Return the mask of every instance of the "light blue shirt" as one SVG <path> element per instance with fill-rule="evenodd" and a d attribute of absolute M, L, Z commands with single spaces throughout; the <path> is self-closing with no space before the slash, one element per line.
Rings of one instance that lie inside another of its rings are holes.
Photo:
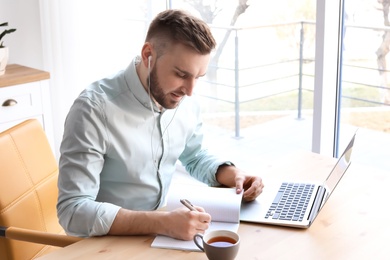
<path fill-rule="evenodd" d="M 219 186 L 215 174 L 219 166 L 226 162 L 209 153 L 202 146 L 203 135 L 200 108 L 193 97 L 186 97 L 177 108 L 159 111 L 154 102 L 152 114 L 149 96 L 140 82 L 135 66 L 140 58 L 136 57 L 127 69 L 109 78 L 105 78 L 90 85 L 75 101 L 66 119 L 63 139 L 60 150 L 59 175 L 58 183 L 59 193 L 57 208 L 60 223 L 68 234 L 78 236 L 98 236 L 107 234 L 120 207 L 133 210 L 154 210 L 163 205 L 178 159 L 193 177 L 211 186 Z"/>

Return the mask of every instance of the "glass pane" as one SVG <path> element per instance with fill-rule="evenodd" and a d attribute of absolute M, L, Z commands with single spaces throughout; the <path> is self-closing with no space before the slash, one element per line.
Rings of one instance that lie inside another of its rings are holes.
<path fill-rule="evenodd" d="M 342 91 L 340 125 L 340 150 L 355 130 L 359 128 L 359 136 L 357 140 L 360 147 L 353 156 L 356 161 L 390 171 L 390 165 L 387 160 L 390 156 L 390 80 L 389 76 L 390 68 L 387 64 L 388 55 L 390 44 L 390 28 L 384 28 L 390 25 L 388 20 L 384 21 L 384 12 L 389 12 L 389 1 L 379 1 L 375 4 L 368 0 L 345 0 L 344 33 L 342 72 Z"/>
<path fill-rule="evenodd" d="M 314 75 L 315 33 L 315 0 L 252 1 L 248 1 L 249 6 L 239 6 L 240 1 L 178 1 L 171 1 L 172 8 L 183 8 L 202 18 L 210 24 L 218 44 L 212 58 L 206 78 L 198 83 L 196 92 L 202 104 L 207 144 L 219 154 L 229 156 L 242 168 L 253 171 L 258 170 L 259 165 L 263 165 L 269 160 L 290 152 L 300 150 L 311 151 L 311 141 Z M 236 9 L 245 10 L 237 15 Z"/>

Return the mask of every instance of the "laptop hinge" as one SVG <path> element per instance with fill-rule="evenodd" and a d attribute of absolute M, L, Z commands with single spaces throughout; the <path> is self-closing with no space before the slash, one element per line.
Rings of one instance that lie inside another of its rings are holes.
<path fill-rule="evenodd" d="M 308 217 L 309 223 L 311 224 L 317 216 L 323 201 L 326 190 L 323 186 L 319 186 L 315 197 L 314 202 Z"/>

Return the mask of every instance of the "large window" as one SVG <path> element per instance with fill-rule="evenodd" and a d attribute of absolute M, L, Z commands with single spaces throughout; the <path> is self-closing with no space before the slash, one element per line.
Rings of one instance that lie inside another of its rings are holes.
<path fill-rule="evenodd" d="M 376 167 L 389 170 L 390 165 L 387 161 L 390 155 L 390 80 L 389 76 L 390 69 L 387 63 L 390 44 L 390 26 L 388 18 L 389 0 L 377 1 L 359 0 L 361 1 L 344 0 L 343 33 L 341 50 L 342 55 L 340 105 L 340 146 L 347 141 L 345 136 L 350 136 L 356 127 L 360 128 L 355 160 Z"/>
<path fill-rule="evenodd" d="M 207 1 L 208 5 L 200 6 L 203 1 L 171 1 L 171 7 L 187 8 L 210 23 L 219 44 L 211 62 L 208 77 L 198 88 L 197 92 L 203 104 L 205 122 L 209 144 L 220 153 L 231 155 L 244 166 L 252 170 L 268 160 L 299 150 L 309 150 L 338 157 L 353 134 L 359 128 L 354 158 L 357 162 L 390 170 L 386 160 L 390 154 L 390 112 L 390 98 L 385 55 L 390 41 L 390 31 L 383 27 L 388 21 L 383 20 L 383 6 L 388 8 L 387 1 L 379 1 L 375 6 L 369 0 L 337 2 L 301 0 L 297 1 L 285 1 L 274 3 L 248 0 L 249 6 L 244 6 L 245 1 L 231 1 L 229 5 L 218 6 L 218 1 Z M 367 46 L 365 39 L 372 39 Z"/>

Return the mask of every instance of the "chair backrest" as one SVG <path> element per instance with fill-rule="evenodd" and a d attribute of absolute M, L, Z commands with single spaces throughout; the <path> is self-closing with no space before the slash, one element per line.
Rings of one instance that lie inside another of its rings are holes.
<path fill-rule="evenodd" d="M 30 119 L 11 128 L 1 133 L 0 134 L 0 226 L 11 226 L 42 231 L 59 234 L 64 233 L 58 222 L 56 211 L 56 205 L 58 190 L 57 185 L 58 169 L 58 165 L 41 124 L 35 119 Z M 46 253 L 50 249 L 49 246 L 26 242 L 0 238 L 0 259 L 31 259 Z"/>

